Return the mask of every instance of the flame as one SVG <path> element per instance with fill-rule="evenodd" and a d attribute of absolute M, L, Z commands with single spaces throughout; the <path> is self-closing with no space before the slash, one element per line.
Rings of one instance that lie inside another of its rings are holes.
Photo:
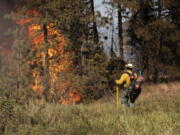
<path fill-rule="evenodd" d="M 59 102 L 64 105 L 68 104 L 72 104 L 73 103 L 74 104 L 80 101 L 81 101 L 81 95 L 79 93 L 75 92 L 72 92 L 68 94 L 67 97 L 66 97 L 62 100 Z"/>
<path fill-rule="evenodd" d="M 50 37 L 54 37 L 52 38 L 48 38 L 48 42 L 50 46 L 56 45 L 53 47 L 48 48 L 49 64 L 50 87 L 49 92 L 53 94 L 56 90 L 60 93 L 64 93 L 68 88 L 71 84 L 70 81 L 64 81 L 60 83 L 58 80 L 59 78 L 58 74 L 63 71 L 72 71 L 73 69 L 73 59 L 72 61 L 73 52 L 65 52 L 65 48 L 67 47 L 67 43 L 64 36 L 57 30 L 55 28 L 55 24 L 51 23 L 47 25 L 47 36 Z M 35 63 L 42 67 L 46 66 L 45 65 L 45 61 L 44 60 L 45 56 L 45 52 L 41 50 L 43 50 L 44 36 L 43 29 L 42 25 L 36 24 L 29 24 L 27 28 L 27 34 L 29 38 L 30 36 L 30 42 L 32 46 L 32 49 L 37 50 L 39 52 L 35 55 L 39 58 L 38 62 L 37 60 L 29 61 L 28 64 L 33 64 Z M 37 94 L 42 95 L 43 91 L 44 91 L 44 87 L 42 84 L 42 79 L 40 73 L 37 69 L 32 70 L 32 74 L 34 78 L 34 83 L 32 84 L 32 88 Z M 81 94 L 76 91 L 72 91 L 74 92 L 69 92 L 65 94 L 64 98 L 59 101 L 59 103 L 64 104 L 69 104 L 76 103 L 81 101 Z M 17 23 L 23 25 L 32 22 L 31 18 L 26 18 L 18 21 Z M 35 16 L 40 16 L 37 12 L 33 11 L 27 11 L 26 14 L 31 14 Z M 55 56 L 60 56 L 61 60 L 57 60 L 57 62 L 52 61 Z"/>

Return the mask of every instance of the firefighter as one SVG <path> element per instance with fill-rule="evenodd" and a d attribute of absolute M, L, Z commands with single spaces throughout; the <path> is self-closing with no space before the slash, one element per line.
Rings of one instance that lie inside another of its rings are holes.
<path fill-rule="evenodd" d="M 130 63 L 125 65 L 125 70 L 122 74 L 120 78 L 120 79 L 115 81 L 116 84 L 119 85 L 122 90 L 121 102 L 122 106 L 127 107 L 133 107 L 134 105 L 134 103 L 141 91 L 140 85 L 137 82 L 137 78 L 138 78 L 136 73 L 134 71 L 133 73 L 134 65 Z"/>

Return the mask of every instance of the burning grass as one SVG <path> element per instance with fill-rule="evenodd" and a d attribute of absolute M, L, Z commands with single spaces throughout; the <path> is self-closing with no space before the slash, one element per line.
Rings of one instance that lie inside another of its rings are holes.
<path fill-rule="evenodd" d="M 13 105 L 14 101 L 1 100 L 0 105 L 1 109 L 0 114 L 1 121 L 0 128 L 1 134 L 10 135 L 26 135 L 24 134 L 33 135 L 89 135 L 155 135 L 179 135 L 180 131 L 180 92 L 178 88 L 180 85 L 179 81 L 174 83 L 154 85 L 145 85 L 142 95 L 139 99 L 135 108 L 126 110 L 122 110 L 121 108 L 117 111 L 113 100 L 105 101 L 98 101 L 91 104 L 81 104 L 73 106 L 74 105 L 65 106 L 57 104 L 41 104 L 37 101 L 32 101 L 28 104 L 24 105 Z M 172 92 L 166 91 L 166 87 L 170 87 Z"/>

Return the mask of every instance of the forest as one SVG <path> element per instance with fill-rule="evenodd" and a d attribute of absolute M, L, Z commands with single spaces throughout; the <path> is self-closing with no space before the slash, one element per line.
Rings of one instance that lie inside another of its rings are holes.
<path fill-rule="evenodd" d="M 0 113 L 0 134 L 5 135 L 62 135 L 92 135 L 106 134 L 119 135 L 177 135 L 180 131 L 180 66 L 180 0 L 102 0 L 100 5 L 106 7 L 106 11 L 99 9 L 96 4 L 100 0 L 1 0 L 0 5 L 2 11 L 0 15 Z M 120 108 L 116 111 L 115 103 L 116 85 L 115 80 L 119 79 L 127 63 L 131 63 L 135 66 L 135 70 L 139 76 L 143 77 L 142 92 L 134 108 L 126 110 Z"/>

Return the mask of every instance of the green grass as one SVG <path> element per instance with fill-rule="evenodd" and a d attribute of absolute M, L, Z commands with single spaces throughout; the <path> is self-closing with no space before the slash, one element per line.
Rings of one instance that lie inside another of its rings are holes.
<path fill-rule="evenodd" d="M 149 89 L 145 89 L 134 108 L 130 109 L 123 110 L 120 105 L 119 111 L 116 109 L 115 102 L 113 97 L 109 97 L 108 101 L 103 100 L 97 101 L 91 104 L 81 105 L 63 106 L 56 104 L 40 104 L 36 101 L 32 101 L 30 104 L 21 106 L 19 105 L 14 105 L 12 110 L 13 102 L 1 100 L 1 108 L 6 108 L 0 112 L 0 118 L 5 120 L 1 121 L 0 128 L 0 134 L 5 135 L 180 135 L 180 92 L 178 91 L 172 94 L 167 93 L 163 93 L 158 95 L 145 96 L 151 93 L 151 91 L 146 91 Z"/>

